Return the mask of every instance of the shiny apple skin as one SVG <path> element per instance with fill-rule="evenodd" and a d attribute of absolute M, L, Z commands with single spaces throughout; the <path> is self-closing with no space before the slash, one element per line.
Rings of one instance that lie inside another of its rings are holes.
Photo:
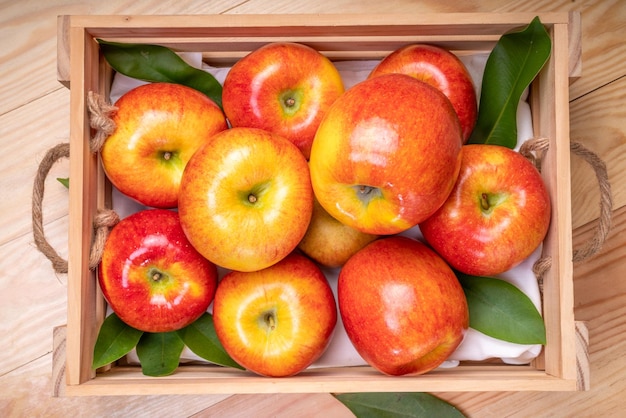
<path fill-rule="evenodd" d="M 98 273 L 100 287 L 107 302 L 122 321 L 134 328 L 147 332 L 168 332 L 180 329 L 192 323 L 206 311 L 213 299 L 217 285 L 217 269 L 215 265 L 204 258 L 194 249 L 184 235 L 176 212 L 163 209 L 150 209 L 137 212 L 123 219 L 112 229 L 106 242 Z M 163 275 L 155 282 L 155 272 Z"/>
<path fill-rule="evenodd" d="M 312 217 L 309 226 L 305 235 L 297 247 L 309 257 L 324 267 L 337 268 L 342 266 L 349 258 L 366 245 L 379 237 L 378 235 L 368 234 L 341 223 L 326 212 L 315 198 L 314 203 Z"/>
<path fill-rule="evenodd" d="M 115 104 L 118 110 L 111 116 L 117 128 L 104 142 L 101 152 L 101 157 L 104 170 L 113 185 L 126 195 L 146 206 L 160 208 L 172 208 L 176 206 L 182 173 L 187 162 L 200 145 L 217 132 L 227 129 L 226 119 L 221 109 L 210 99 L 199 91 L 182 85 L 169 83 L 149 83 L 135 88 L 124 94 Z"/>
<path fill-rule="evenodd" d="M 490 276 L 509 270 L 531 255 L 544 239 L 549 227 L 551 215 L 550 196 L 539 172 L 527 159 L 517 152 L 503 146 L 482 144 L 464 145 L 462 166 L 456 185 L 445 204 L 435 214 L 420 225 L 423 236 L 434 249 L 456 269 L 469 275 Z M 484 193 L 492 200 L 489 210 L 483 210 L 481 202 Z"/>
<path fill-rule="evenodd" d="M 387 56 L 373 69 L 369 76 L 370 77 L 391 73 L 399 73 L 406 74 L 428 83 L 442 91 L 451 102 L 459 118 L 463 135 L 463 142 L 467 143 L 477 120 L 478 108 L 477 95 L 473 81 L 466 67 L 458 57 L 448 50 L 439 46 L 424 44 L 411 44 L 398 49 Z"/>
<path fill-rule="evenodd" d="M 184 231 L 196 249 L 207 258 L 216 264 L 227 269 L 242 271 L 251 271 L 263 269 L 279 261 L 295 249 L 306 232 L 312 214 L 313 196 L 307 161 L 295 145 L 286 139 L 270 132 L 254 128 L 231 128 L 212 137 L 190 160 L 183 175 L 178 209 Z M 249 200 L 252 195 L 256 200 L 253 204 Z"/>
<path fill-rule="evenodd" d="M 315 195 L 326 211 L 341 222 L 366 233 L 382 235 L 399 233 L 416 225 L 434 213 L 445 201 L 456 180 L 461 160 L 462 137 L 458 119 L 448 99 L 437 89 L 412 77 L 401 74 L 388 74 L 366 80 L 350 88 L 333 105 L 319 127 L 313 144 L 310 161 L 311 177 Z M 363 198 L 362 185 L 367 193 Z"/>
<path fill-rule="evenodd" d="M 436 253 L 420 242 L 404 236 L 392 236 L 375 241 L 354 255 L 344 266 L 340 272 L 338 282 L 338 303 L 342 320 L 347 334 L 357 351 L 368 364 L 386 375 L 412 375 L 423 374 L 437 367 L 447 359 L 462 341 L 469 324 L 469 315 L 466 299 L 461 286 L 452 270 Z"/>
<path fill-rule="evenodd" d="M 277 377 L 291 376 L 299 373 L 320 357 L 328 347 L 337 321 L 337 308 L 333 293 L 323 273 L 312 261 L 297 253 L 292 253 L 278 263 L 266 269 L 254 272 L 230 272 L 220 281 L 215 297 L 213 311 L 216 334 L 228 354 L 241 365 L 259 375 Z"/>
<path fill-rule="evenodd" d="M 289 139 L 309 158 L 311 145 L 318 125 L 330 106 L 344 91 L 343 81 L 338 71 L 330 60 L 314 49 L 303 44 L 284 42 L 278 42 L 265 45 L 252 52 L 234 64 L 224 80 L 223 93 L 223 103 L 224 111 L 233 127 L 252 127 L 268 130 Z M 284 103 L 289 98 L 294 99 L 294 105 L 290 107 Z"/>

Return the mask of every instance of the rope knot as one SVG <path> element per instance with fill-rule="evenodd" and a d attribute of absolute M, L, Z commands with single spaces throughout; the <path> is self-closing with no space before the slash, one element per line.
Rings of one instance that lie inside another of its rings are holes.
<path fill-rule="evenodd" d="M 541 170 L 541 162 L 546 153 L 549 148 L 549 138 L 543 137 L 535 137 L 537 138 L 532 138 L 526 141 L 520 146 L 519 153 L 529 160 L 540 172 Z"/>
<path fill-rule="evenodd" d="M 111 116 L 117 111 L 117 107 L 108 103 L 102 96 L 92 91 L 89 91 L 87 97 L 87 103 L 89 111 L 90 125 L 95 131 L 95 133 L 90 142 L 90 148 L 92 152 L 99 152 L 108 136 L 109 136 L 116 130 L 116 125 Z"/>
<path fill-rule="evenodd" d="M 119 216 L 113 209 L 99 209 L 93 220 L 93 225 L 95 233 L 94 239 L 91 248 L 89 260 L 89 267 L 91 270 L 95 270 L 100 262 L 104 251 L 104 247 L 110 231 L 120 220 Z"/>

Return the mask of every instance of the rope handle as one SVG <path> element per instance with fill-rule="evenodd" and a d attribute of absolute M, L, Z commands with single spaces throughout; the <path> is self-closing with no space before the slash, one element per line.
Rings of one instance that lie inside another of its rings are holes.
<path fill-rule="evenodd" d="M 612 226 L 612 212 L 613 200 L 606 164 L 594 153 L 578 142 L 572 141 L 570 145 L 570 151 L 585 160 L 594 170 L 600 191 L 600 213 L 599 222 L 595 230 L 593 237 L 580 248 L 573 250 L 573 263 L 581 263 L 589 259 L 598 253 L 606 241 Z M 543 155 L 549 150 L 549 139 L 544 137 L 538 137 L 529 140 L 521 145 L 519 152 L 534 164 L 540 171 Z M 538 281 L 540 292 L 543 293 L 543 278 L 552 265 L 552 260 L 550 256 L 541 256 L 534 264 L 532 269 Z"/>
<path fill-rule="evenodd" d="M 581 157 L 594 169 L 600 190 L 600 215 L 599 222 L 593 237 L 582 248 L 573 250 L 573 263 L 580 263 L 594 256 L 600 251 L 608 236 L 612 225 L 612 194 L 606 164 L 594 153 L 577 142 L 570 142 L 570 151 Z M 34 241 L 38 249 L 51 261 L 54 271 L 58 273 L 68 273 L 67 260 L 63 259 L 48 242 L 45 236 L 43 227 L 42 206 L 46 178 L 53 165 L 62 158 L 69 158 L 69 143 L 62 143 L 50 148 L 40 163 L 34 182 L 32 201 L 32 217 Z M 94 152 L 98 152 L 105 140 L 115 129 L 115 124 L 110 115 L 116 110 L 115 106 L 109 104 L 99 95 L 90 91 L 87 98 L 91 127 L 96 131 L 90 142 L 90 149 Z M 104 244 L 112 227 L 119 222 L 119 216 L 111 209 L 100 209 L 93 219 L 93 227 L 95 231 L 94 239 L 90 251 L 89 266 L 92 270 L 96 268 L 101 259 Z M 549 147 L 549 138 L 539 137 L 526 141 L 520 148 L 519 152 L 531 161 L 537 168 L 541 170 L 541 159 Z M 541 257 L 532 268 L 542 289 L 544 275 L 551 267 L 551 257 Z"/>
<path fill-rule="evenodd" d="M 61 143 L 49 149 L 39 165 L 34 182 L 32 201 L 32 220 L 34 241 L 37 247 L 51 262 L 55 272 L 63 274 L 68 272 L 68 261 L 61 257 L 46 239 L 43 226 L 43 218 L 42 211 L 45 186 L 45 181 L 52 166 L 62 158 L 70 158 L 70 143 Z M 102 96 L 90 91 L 87 98 L 90 120 L 90 126 L 95 130 L 95 134 L 90 140 L 90 150 L 95 153 L 99 151 L 107 137 L 114 132 L 116 126 L 111 116 L 118 108 L 106 102 Z M 89 256 L 89 268 L 93 271 L 98 265 L 102 257 L 103 248 L 111 228 L 120 221 L 119 215 L 113 209 L 99 209 L 94 217 L 93 226 L 95 232 Z"/>
<path fill-rule="evenodd" d="M 61 143 L 51 148 L 46 154 L 44 158 L 41 162 L 34 182 L 32 202 L 32 216 L 33 234 L 35 243 L 40 252 L 44 254 L 51 262 L 55 272 L 63 274 L 68 272 L 68 261 L 61 257 L 46 239 L 43 226 L 42 204 L 44 195 L 45 183 L 46 178 L 52 166 L 62 158 L 69 158 L 69 143 Z M 89 269 L 94 270 L 100 262 L 104 246 L 110 230 L 120 219 L 117 213 L 111 209 L 100 209 L 95 216 L 93 222 L 93 227 L 95 231 L 95 235 L 91 248 L 89 260 Z"/>

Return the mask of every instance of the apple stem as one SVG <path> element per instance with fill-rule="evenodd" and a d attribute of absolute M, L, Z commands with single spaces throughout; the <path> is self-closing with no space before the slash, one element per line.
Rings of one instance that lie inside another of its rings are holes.
<path fill-rule="evenodd" d="M 163 153 L 163 159 L 167 161 L 171 158 L 172 154 L 171 152 L 167 151 Z"/>
<path fill-rule="evenodd" d="M 265 318 L 266 322 L 271 330 L 274 330 L 275 328 L 275 320 L 273 315 L 271 314 L 267 314 Z"/>
<path fill-rule="evenodd" d="M 257 197 L 253 194 L 249 194 L 248 197 L 248 201 L 251 203 L 256 203 L 257 201 Z"/>
<path fill-rule="evenodd" d="M 161 273 L 157 272 L 154 272 L 152 276 L 152 280 L 156 282 L 160 280 L 162 276 Z"/>
<path fill-rule="evenodd" d="M 488 197 L 487 193 L 482 193 L 481 200 L 481 205 L 483 209 L 484 210 L 488 210 L 490 207 L 489 200 L 488 202 Z"/>
<path fill-rule="evenodd" d="M 285 105 L 289 107 L 293 107 L 295 104 L 295 99 L 291 97 L 290 97 L 285 100 Z"/>

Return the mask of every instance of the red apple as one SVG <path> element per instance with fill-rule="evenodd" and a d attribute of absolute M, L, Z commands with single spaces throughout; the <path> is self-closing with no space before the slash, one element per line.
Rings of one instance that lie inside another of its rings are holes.
<path fill-rule="evenodd" d="M 333 292 L 321 271 L 312 261 L 301 255 L 293 253 L 267 269 L 254 272 L 230 272 L 219 283 L 213 306 L 213 313 L 216 334 L 224 348 L 233 359 L 249 370 L 260 375 L 278 377 L 295 375 L 306 368 L 322 355 L 328 346 L 337 320 L 337 310 Z"/>
<path fill-rule="evenodd" d="M 369 243 L 378 238 L 378 235 L 368 234 L 343 224 L 331 216 L 315 198 L 313 208 L 312 217 L 306 233 L 298 246 L 301 251 L 322 266 L 334 268 L 342 266 L 352 255 Z"/>
<path fill-rule="evenodd" d="M 109 179 L 121 192 L 146 206 L 162 208 L 174 208 L 177 204 L 180 181 L 186 163 L 199 146 L 217 132 L 227 129 L 226 119 L 220 108 L 205 95 L 196 90 L 182 85 L 166 83 L 149 83 L 135 88 L 124 94 L 115 104 L 117 111 L 111 116 L 117 128 L 105 141 L 101 151 L 102 164 Z"/>
<path fill-rule="evenodd" d="M 286 139 L 264 130 L 253 128 L 231 128 L 212 137 L 189 161 L 183 175 L 179 203 L 181 223 L 188 238 L 198 251 L 214 263 L 227 269 L 243 271 L 251 271 L 265 268 L 277 262 L 294 250 L 306 232 L 312 213 L 313 197 L 307 161 L 295 145 Z"/>
<path fill-rule="evenodd" d="M 308 159 L 311 145 L 318 125 L 329 107 L 344 91 L 343 82 L 338 71 L 329 59 L 314 49 L 302 44 L 286 42 L 277 42 L 264 45 L 236 62 L 225 77 L 222 98 L 225 113 L 233 127 L 253 127 L 268 130 L 291 140 Z"/>
<path fill-rule="evenodd" d="M 340 222 L 366 233 L 381 235 L 398 233 L 414 226 L 434 213 L 447 198 L 456 180 L 461 160 L 462 137 L 458 119 L 448 99 L 440 91 L 428 84 L 406 75 L 388 74 L 362 81 L 349 89 L 335 102 L 318 128 L 312 148 L 310 160 L 311 179 L 315 194 L 323 208 Z"/>
<path fill-rule="evenodd" d="M 544 239 L 550 223 L 551 211 L 550 197 L 539 172 L 527 159 L 517 152 L 502 146 L 482 144 L 464 145 L 462 165 L 458 180 L 448 200 L 433 216 L 420 224 L 420 229 L 427 242 L 454 268 L 469 275 L 490 276 L 509 270 L 531 255 Z"/>
<path fill-rule="evenodd" d="M 459 118 L 462 128 L 464 144 L 468 140 L 476 122 L 477 116 L 477 97 L 473 81 L 467 69 L 461 60 L 449 50 L 434 45 L 420 44 L 411 44 L 398 49 L 387 56 L 371 71 L 369 78 L 390 73 L 400 73 L 409 75 L 433 85 L 445 94 L 451 102 Z"/>
<path fill-rule="evenodd" d="M 174 331 L 189 325 L 205 312 L 213 299 L 217 284 L 217 268 L 194 249 L 185 237 L 176 212 L 163 209 L 151 209 L 137 212 L 123 219 L 113 227 L 106 242 L 98 273 L 99 284 L 104 296 L 111 308 L 123 322 L 139 330 L 156 333 Z"/>
<path fill-rule="evenodd" d="M 468 307 L 463 290 L 454 273 L 441 257 L 421 242 L 402 236 L 393 236 L 374 241 L 349 259 L 340 272 L 338 282 L 338 305 L 346 333 L 357 351 L 369 365 L 387 375 L 413 375 L 425 373 L 437 367 L 447 359 L 461 343 L 469 323 Z"/>

